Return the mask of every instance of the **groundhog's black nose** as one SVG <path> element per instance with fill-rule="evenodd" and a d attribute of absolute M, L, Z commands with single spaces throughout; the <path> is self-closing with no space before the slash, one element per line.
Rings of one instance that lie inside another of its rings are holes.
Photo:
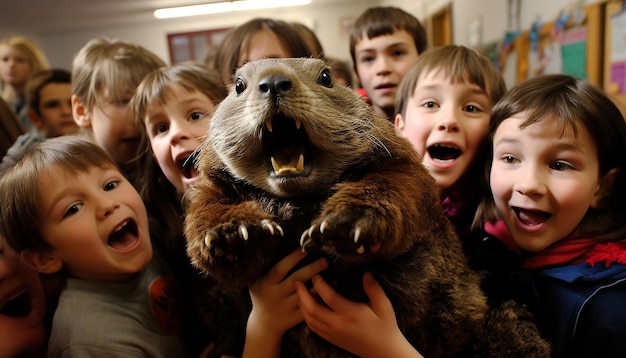
<path fill-rule="evenodd" d="M 265 77 L 259 82 L 259 90 L 264 94 L 272 97 L 274 103 L 278 104 L 278 99 L 285 94 L 291 90 L 292 86 L 292 81 L 288 78 L 284 76 L 280 75 L 273 74 Z"/>

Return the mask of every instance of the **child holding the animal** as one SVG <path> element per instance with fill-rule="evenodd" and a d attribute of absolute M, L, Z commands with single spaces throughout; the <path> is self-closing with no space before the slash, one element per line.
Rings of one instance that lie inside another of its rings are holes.
<path fill-rule="evenodd" d="M 198 173 L 195 167 L 195 157 L 200 150 L 216 106 L 226 97 L 226 90 L 217 71 L 208 70 L 200 65 L 187 63 L 159 69 L 144 77 L 131 103 L 137 123 L 143 133 L 144 143 L 142 147 L 153 155 L 168 181 L 166 185 L 175 187 L 178 199 L 169 202 L 172 210 L 181 212 L 180 199 L 197 178 Z M 249 289 L 253 307 L 248 322 L 244 355 L 259 358 L 266 353 L 272 356 L 279 345 L 284 331 L 302 320 L 295 296 L 293 280 L 306 281 L 325 268 L 325 261 L 321 260 L 291 273 L 291 269 L 305 256 L 301 250 L 297 250 L 278 263 L 268 274 L 253 284 Z M 192 351 L 199 351 L 212 342 L 211 338 L 202 327 L 190 328 Z M 188 326 L 196 326 L 202 307 L 210 304 L 200 292 L 188 287 L 195 299 L 192 321 L 187 321 Z M 162 188 L 153 187 L 145 189 L 163 201 Z M 188 274 L 201 280 L 210 280 L 192 269 Z M 202 286 L 202 282 L 194 281 L 193 283 Z"/>
<path fill-rule="evenodd" d="M 352 300 L 363 302 L 367 299 L 361 284 L 362 272 L 371 270 L 398 307 L 397 325 L 411 333 L 408 340 L 417 344 L 428 355 L 470 353 L 487 306 L 478 284 L 478 278 L 465 264 L 460 242 L 440 206 L 436 181 L 421 164 L 421 159 L 408 141 L 398 136 L 388 121 L 378 116 L 350 89 L 334 83 L 329 66 L 322 60 L 289 58 L 253 61 L 238 69 L 235 90 L 218 106 L 207 134 L 207 144 L 200 153 L 198 169 L 202 174 L 189 191 L 190 204 L 185 222 L 188 253 L 194 265 L 216 279 L 225 291 L 232 292 L 248 286 L 294 247 L 301 246 L 308 252 L 329 257 L 329 268 L 322 273 L 334 287 Z M 296 353 L 307 356 L 343 356 L 344 352 L 313 334 L 304 325 L 297 325 L 283 338 L 283 356 Z M 455 310 L 454 319 L 448 313 L 448 308 Z M 441 287 L 435 292 L 423 287 Z"/>
<path fill-rule="evenodd" d="M 396 98 L 398 87 L 403 78 L 417 59 L 427 48 L 427 42 L 426 31 L 417 18 L 401 9 L 393 7 L 372 7 L 363 12 L 355 21 L 351 31 L 350 40 L 350 50 L 354 69 L 361 87 L 358 92 L 365 96 L 377 114 L 391 121 L 394 121 L 394 102 Z"/>
<path fill-rule="evenodd" d="M 492 196 L 486 196 L 481 208 L 488 219 L 485 228 L 487 232 L 505 244 L 531 276 L 531 284 L 523 296 L 526 304 L 532 311 L 542 335 L 552 344 L 553 357 L 626 357 L 626 310 L 622 308 L 626 298 L 626 213 L 623 207 L 626 195 L 626 124 L 619 110 L 605 94 L 585 81 L 564 75 L 548 75 L 528 80 L 511 89 L 494 108 L 490 129 L 492 148 L 487 166 L 490 170 L 489 182 Z M 492 290 L 502 289 L 502 284 Z"/>
<path fill-rule="evenodd" d="M 61 294 L 55 315 L 48 349 L 48 357 L 76 356 L 132 355 L 158 357 L 184 357 L 186 354 L 177 335 L 176 299 L 171 280 L 164 275 L 164 262 L 153 253 L 146 209 L 138 193 L 123 175 L 114 161 L 102 148 L 87 140 L 70 135 L 47 140 L 30 148 L 20 161 L 6 171 L 0 179 L 0 186 L 6 203 L 0 211 L 0 231 L 27 264 L 42 273 L 64 272 L 68 284 Z"/>
<path fill-rule="evenodd" d="M 453 45 L 428 50 L 419 56 L 416 63 L 403 79 L 396 100 L 395 126 L 400 134 L 408 139 L 422 158 L 422 162 L 436 180 L 441 192 L 442 207 L 462 241 L 469 236 L 470 228 L 483 188 L 480 178 L 483 168 L 482 161 L 486 153 L 486 141 L 491 111 L 494 105 L 504 94 L 506 90 L 503 79 L 492 63 L 484 56 L 466 47 Z M 354 353 L 365 356 L 400 355 L 401 351 L 392 353 L 386 341 L 397 341 L 405 343 L 393 345 L 394 348 L 411 350 L 401 333 L 397 331 L 394 312 L 385 294 L 370 274 L 364 276 L 363 285 L 371 301 L 369 306 L 349 301 L 338 295 L 320 276 L 313 279 L 314 287 L 331 309 L 318 304 L 303 286 L 298 283 L 298 292 L 305 319 L 312 329 L 324 337 Z"/>

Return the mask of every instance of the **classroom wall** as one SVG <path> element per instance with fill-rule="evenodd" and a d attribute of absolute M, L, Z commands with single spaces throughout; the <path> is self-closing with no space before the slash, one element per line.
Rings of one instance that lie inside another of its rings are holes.
<path fill-rule="evenodd" d="M 169 62 L 169 51 L 167 43 L 167 33 L 189 32 L 237 26 L 253 17 L 271 17 L 289 21 L 300 21 L 313 28 L 318 36 L 327 54 L 345 60 L 350 59 L 348 36 L 340 36 L 340 19 L 348 17 L 356 17 L 368 7 L 379 5 L 379 0 L 364 0 L 359 2 L 352 2 L 345 4 L 338 1 L 331 9 L 324 7 L 316 7 L 308 8 L 298 7 L 256 11 L 252 13 L 243 13 L 221 14 L 212 16 L 190 17 L 182 19 L 153 20 L 123 25 L 118 24 L 110 27 L 101 27 L 80 31 L 43 34 L 25 34 L 41 46 L 47 55 L 52 65 L 67 68 L 71 67 L 71 60 L 76 53 L 86 42 L 95 37 L 106 36 L 125 40 L 140 44 Z M 12 34 L 10 29 L 0 29 L 0 36 Z"/>
<path fill-rule="evenodd" d="M 222 14 L 213 16 L 191 17 L 183 19 L 160 20 L 148 19 L 131 24 L 113 24 L 108 27 L 97 27 L 81 31 L 40 34 L 25 34 L 39 44 L 48 56 L 52 66 L 69 68 L 74 54 L 90 39 L 101 36 L 107 36 L 122 39 L 140 44 L 157 54 L 165 60 L 169 62 L 169 52 L 166 37 L 168 33 L 186 32 L 235 26 L 246 21 L 254 16 L 278 18 L 289 21 L 300 21 L 314 28 L 328 55 L 346 60 L 350 60 L 348 38 L 340 34 L 340 23 L 342 19 L 357 16 L 369 6 L 396 6 L 405 9 L 423 21 L 430 15 L 447 5 L 452 5 L 453 28 L 453 40 L 455 44 L 470 45 L 469 38 L 470 27 L 480 23 L 482 43 L 487 43 L 501 40 L 507 30 L 507 5 L 509 0 L 364 0 L 359 2 L 334 2 L 331 9 L 324 7 L 301 8 L 299 7 L 257 11 L 253 13 Z M 534 21 L 552 21 L 561 10 L 577 0 L 519 0 L 521 5 L 520 18 L 521 29 L 528 29 Z M 3 29 L 0 24 L 0 36 L 12 34 L 11 29 Z M 594 3 L 601 0 L 583 0 L 584 5 Z"/>

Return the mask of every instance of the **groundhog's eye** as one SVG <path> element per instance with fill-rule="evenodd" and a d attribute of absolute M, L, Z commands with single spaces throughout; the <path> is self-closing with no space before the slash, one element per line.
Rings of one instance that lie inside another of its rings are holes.
<path fill-rule="evenodd" d="M 235 85 L 235 90 L 238 95 L 244 92 L 247 87 L 247 85 L 245 81 L 242 77 L 238 77 L 236 80 Z"/>
<path fill-rule="evenodd" d="M 318 78 L 318 83 L 319 83 L 324 86 L 330 88 L 332 88 L 333 85 L 331 76 L 330 71 L 329 69 L 324 69 L 320 74 Z"/>

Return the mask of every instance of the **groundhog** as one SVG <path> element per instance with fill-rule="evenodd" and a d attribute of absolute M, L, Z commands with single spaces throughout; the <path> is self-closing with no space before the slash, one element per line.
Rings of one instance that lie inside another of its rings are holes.
<path fill-rule="evenodd" d="M 350 299 L 363 302 L 368 300 L 362 288 L 362 274 L 369 270 L 385 290 L 394 307 L 399 327 L 415 348 L 426 357 L 486 356 L 499 357 L 510 356 L 514 342 L 507 342 L 503 351 L 484 354 L 490 344 L 498 345 L 500 330 L 510 335 L 502 339 L 539 339 L 532 325 L 527 333 L 513 312 L 497 313 L 506 323 L 484 324 L 488 307 L 476 274 L 469 269 L 458 238 L 441 208 L 437 185 L 408 141 L 397 135 L 391 123 L 375 114 L 352 89 L 334 83 L 329 67 L 324 61 L 315 59 L 269 59 L 247 63 L 236 72 L 234 88 L 216 110 L 197 158 L 197 168 L 201 175 L 187 194 L 188 205 L 185 226 L 188 254 L 193 265 L 203 271 L 214 284 L 198 296 L 204 299 L 203 315 L 216 344 L 211 356 L 242 355 L 246 318 L 251 309 L 248 287 L 290 252 L 301 246 L 311 260 L 325 254 L 331 265 L 321 274 L 339 293 Z M 287 357 L 349 357 L 353 356 L 317 336 L 303 323 L 289 330 L 283 340 L 282 356 Z"/>

